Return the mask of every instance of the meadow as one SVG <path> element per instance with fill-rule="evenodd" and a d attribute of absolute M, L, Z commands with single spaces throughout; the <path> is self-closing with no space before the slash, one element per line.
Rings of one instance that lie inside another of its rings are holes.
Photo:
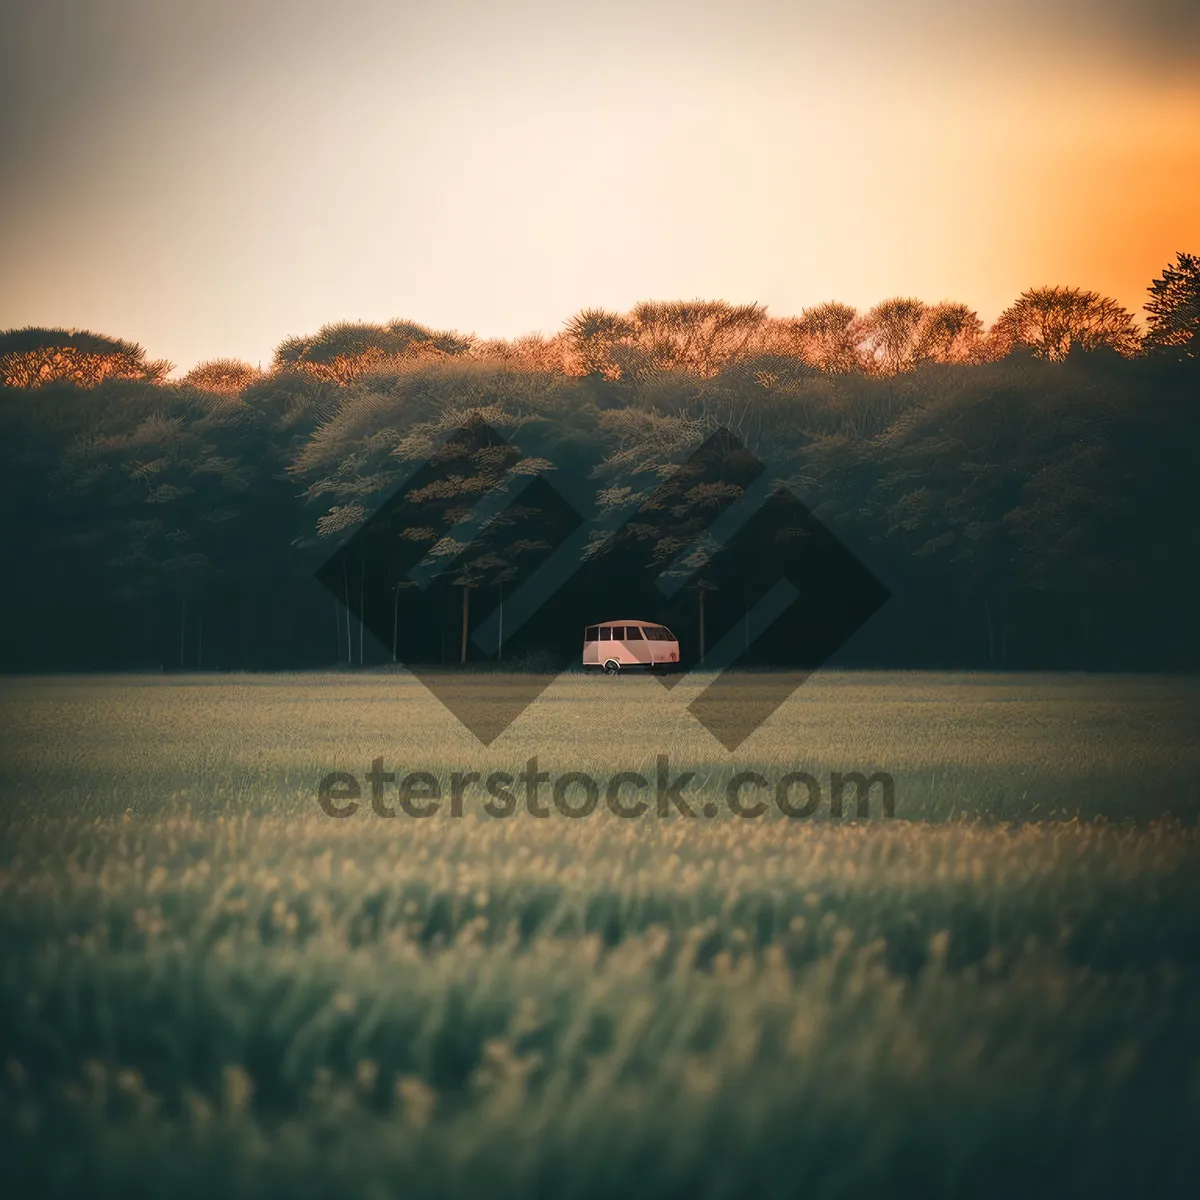
<path fill-rule="evenodd" d="M 731 755 L 685 712 L 689 684 L 668 693 L 653 679 L 561 677 L 487 748 L 402 671 L 297 675 L 30 676 L 0 680 L 0 1145 L 7 1195 L 446 1196 L 953 1196 L 1195 1194 L 1200 1090 L 1200 753 L 1195 736 L 1200 680 L 1127 676 L 819 673 Z M 378 817 L 365 796 L 353 817 L 330 819 L 316 801 L 327 773 L 430 771 L 447 790 L 454 772 L 518 771 L 533 756 L 545 772 L 654 772 L 664 754 L 672 771 L 694 771 L 696 807 L 712 799 L 716 816 L 616 818 L 602 806 L 586 819 L 486 816 L 470 792 L 461 817 Z M 891 774 L 896 814 L 783 816 L 737 819 L 722 800 L 737 771 Z M 520 685 L 508 676 L 462 675 L 449 681 L 484 702 Z"/>

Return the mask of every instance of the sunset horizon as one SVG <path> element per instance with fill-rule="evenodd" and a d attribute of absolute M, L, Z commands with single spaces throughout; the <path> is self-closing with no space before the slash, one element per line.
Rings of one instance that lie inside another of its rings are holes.
<path fill-rule="evenodd" d="M 987 324 L 1028 287 L 1083 287 L 1118 301 L 1141 321 L 1147 283 L 1175 253 L 1200 247 L 1200 25 L 1188 5 L 1166 0 L 1137 8 L 1114 0 L 965 6 L 925 0 L 896 9 L 876 4 L 665 4 L 563 13 L 539 0 L 494 9 L 466 0 L 428 11 L 361 0 L 334 13 L 308 0 L 187 7 L 123 0 L 100 12 L 79 0 L 18 7 L 5 18 L 6 74 L 23 99 L 3 119 L 0 231 L 8 248 L 0 327 L 75 327 L 137 341 L 184 372 L 202 360 L 229 356 L 267 367 L 279 342 L 336 321 L 409 319 L 490 339 L 554 333 L 587 306 L 626 312 L 638 301 L 701 298 L 763 304 L 778 318 L 833 300 L 864 310 L 892 296 L 967 303 Z M 323 64 L 336 67 L 336 86 L 323 86 Z"/>

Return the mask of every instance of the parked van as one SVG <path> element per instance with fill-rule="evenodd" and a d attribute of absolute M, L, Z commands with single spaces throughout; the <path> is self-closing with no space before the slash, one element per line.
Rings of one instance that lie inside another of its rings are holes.
<path fill-rule="evenodd" d="M 675 636 L 667 627 L 651 622 L 635 620 L 605 622 L 585 628 L 582 663 L 586 667 L 602 668 L 607 674 L 616 675 L 622 670 L 635 669 L 666 670 L 679 667 L 679 645 Z"/>

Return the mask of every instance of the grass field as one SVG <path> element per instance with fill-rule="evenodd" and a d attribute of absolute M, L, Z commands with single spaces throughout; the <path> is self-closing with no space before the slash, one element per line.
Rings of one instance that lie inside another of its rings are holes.
<path fill-rule="evenodd" d="M 562 678 L 486 749 L 404 675 L 17 678 L 0 681 L 0 1151 L 7 1195 L 442 1196 L 954 1196 L 1196 1194 L 1200 1110 L 1200 800 L 1197 680 L 825 673 L 813 678 L 732 756 L 682 711 L 689 696 L 648 679 Z M 377 817 L 366 784 L 358 813 L 333 820 L 316 803 L 328 772 L 430 771 L 448 792 L 453 772 L 519 771 L 531 756 L 546 773 L 654 772 L 664 754 L 672 772 L 695 772 L 694 808 L 712 801 L 715 816 L 617 818 L 602 804 L 586 819 L 484 816 L 481 790 L 466 790 L 463 817 Z M 895 781 L 895 817 L 832 818 L 827 797 L 811 819 L 733 817 L 723 799 L 729 778 L 749 769 L 774 782 L 786 773 L 887 772 Z M 452 685 L 499 697 L 515 684 L 504 676 L 465 676 Z"/>

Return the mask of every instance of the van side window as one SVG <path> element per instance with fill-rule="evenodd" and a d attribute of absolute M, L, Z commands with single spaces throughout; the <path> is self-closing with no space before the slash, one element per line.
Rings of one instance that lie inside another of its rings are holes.
<path fill-rule="evenodd" d="M 599 630 L 599 640 L 604 641 L 608 641 L 612 639 L 613 631 L 611 627 L 601 627 Z"/>
<path fill-rule="evenodd" d="M 643 635 L 641 627 L 635 626 L 626 626 L 624 632 L 624 640 L 643 640 Z"/>
<path fill-rule="evenodd" d="M 586 628 L 584 642 L 594 642 L 597 640 L 598 626 L 591 626 Z"/>

